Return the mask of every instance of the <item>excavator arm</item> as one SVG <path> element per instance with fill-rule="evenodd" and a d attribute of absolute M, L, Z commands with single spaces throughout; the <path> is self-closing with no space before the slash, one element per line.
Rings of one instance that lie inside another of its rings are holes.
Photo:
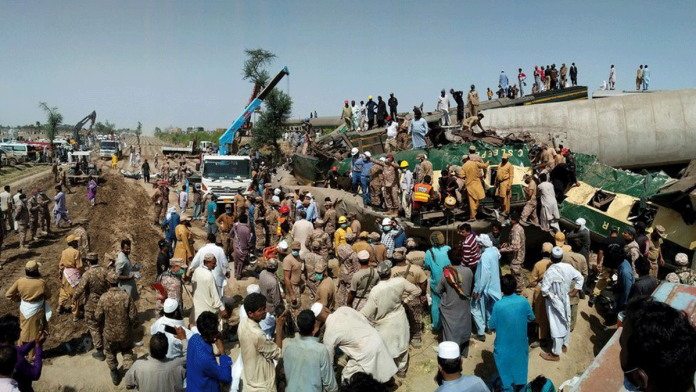
<path fill-rule="evenodd" d="M 263 101 L 266 97 L 280 81 L 285 75 L 289 75 L 288 67 L 284 67 L 258 95 L 244 110 L 242 113 L 219 139 L 219 155 L 228 155 L 229 148 L 228 148 L 227 144 L 232 144 L 234 141 L 236 132 L 244 125 L 254 111 L 259 108 Z"/>
<path fill-rule="evenodd" d="M 73 138 L 79 145 L 80 141 L 80 132 L 84 126 L 89 120 L 90 124 L 89 129 L 91 131 L 92 128 L 96 120 L 96 111 L 93 111 L 74 126 L 73 131 Z"/>

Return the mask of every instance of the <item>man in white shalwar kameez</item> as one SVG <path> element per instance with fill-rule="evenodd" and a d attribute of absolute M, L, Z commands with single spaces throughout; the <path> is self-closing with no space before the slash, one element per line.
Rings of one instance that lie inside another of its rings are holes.
<path fill-rule="evenodd" d="M 373 325 L 383 339 L 388 350 L 398 368 L 398 377 L 405 377 L 408 366 L 408 353 L 410 330 L 407 316 L 402 302 L 411 302 L 421 294 L 421 289 L 401 277 L 390 278 L 392 269 L 384 262 L 377 265 L 377 271 L 380 277 L 380 282 L 373 287 L 361 312 Z"/>
<path fill-rule="evenodd" d="M 216 260 L 216 265 L 212 272 L 216 282 L 220 297 L 222 297 L 224 292 L 224 288 L 227 284 L 227 276 L 229 276 L 230 270 L 229 262 L 222 247 L 216 245 L 214 237 L 209 237 L 206 244 L 198 250 L 191 263 L 188 269 L 189 274 L 190 273 L 195 270 L 203 264 L 203 260 L 206 254 L 213 254 Z"/>
<path fill-rule="evenodd" d="M 551 336 L 553 342 L 552 353 L 541 352 L 540 356 L 544 359 L 551 361 L 559 361 L 561 352 L 565 351 L 569 345 L 571 316 L 570 296 L 576 296 L 582 288 L 584 281 L 583 276 L 570 264 L 562 263 L 563 251 L 561 247 L 555 246 L 552 251 L 551 259 L 552 263 L 544 275 L 541 288 L 541 294 L 546 300 L 546 308 L 548 316 Z"/>
<path fill-rule="evenodd" d="M 215 268 L 216 261 L 215 257 L 211 252 L 204 256 L 203 266 L 196 269 L 192 277 L 193 291 L 193 295 L 194 319 L 197 320 L 199 315 L 205 311 L 209 311 L 216 314 L 220 313 L 224 319 L 227 315 L 224 305 L 221 300 L 214 275 L 212 270 Z"/>
<path fill-rule="evenodd" d="M 552 183 L 547 180 L 547 175 L 543 173 L 539 175 L 540 183 L 537 188 L 537 191 L 539 195 L 541 204 L 540 219 L 540 225 L 543 230 L 548 230 L 553 227 L 556 231 L 560 231 L 560 227 L 558 223 L 560 218 L 560 214 L 558 208 L 558 204 L 555 195 L 555 191 Z"/>
<path fill-rule="evenodd" d="M 380 383 L 388 382 L 397 372 L 397 368 L 389 351 L 379 333 L 362 314 L 350 307 L 344 306 L 331 313 L 318 302 L 311 307 L 317 317 L 318 328 L 322 322 L 326 325 L 323 341 L 329 352 L 330 363 L 334 364 L 335 349 L 338 348 L 349 357 L 342 373 L 342 379 L 345 383 L 354 374 L 362 372 L 369 374 Z M 408 321 L 404 324 L 408 327 Z"/>

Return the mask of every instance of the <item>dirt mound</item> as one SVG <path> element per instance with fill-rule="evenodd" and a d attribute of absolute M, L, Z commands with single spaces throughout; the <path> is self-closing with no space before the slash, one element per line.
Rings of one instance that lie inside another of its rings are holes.
<path fill-rule="evenodd" d="M 105 266 L 109 263 L 105 254 L 115 257 L 119 249 L 121 240 L 127 238 L 132 241 L 132 262 L 143 265 L 142 276 L 139 282 L 140 293 L 153 282 L 156 274 L 155 264 L 157 251 L 156 241 L 162 236 L 152 225 L 143 224 L 151 219 L 142 219 L 148 215 L 149 198 L 143 189 L 129 185 L 120 175 L 106 173 L 97 193 L 97 206 L 92 208 L 86 198 L 86 186 L 72 187 L 72 193 L 67 194 L 67 204 L 70 218 L 75 222 L 87 218 L 90 222 L 89 234 L 91 239 L 91 250 L 99 254 L 101 264 Z M 4 269 L 0 283 L 0 290 L 6 291 L 18 277 L 24 276 L 23 265 L 30 259 L 34 258 L 43 264 L 41 271 L 51 290 L 52 297 L 49 301 L 54 313 L 50 323 L 50 335 L 46 343 L 46 349 L 54 355 L 72 351 L 76 345 L 85 345 L 84 349 L 90 349 L 89 345 L 84 342 L 87 326 L 83 319 L 73 323 L 71 314 L 60 315 L 56 313 L 60 288 L 58 265 L 61 253 L 66 247 L 65 239 L 75 228 L 52 229 L 51 234 L 32 243 L 28 251 L 22 254 L 18 253 L 18 237 L 12 233 L 5 243 L 5 250 L 2 255 L 5 260 Z M 5 300 L 0 302 L 0 314 L 18 314 L 18 304 Z M 40 185 L 45 189 L 53 186 L 49 179 L 43 178 L 24 186 L 26 190 Z M 151 308 L 150 304 L 137 307 L 140 309 Z M 48 191 L 49 196 L 53 196 L 53 192 Z M 143 297 L 140 302 L 149 300 Z"/>

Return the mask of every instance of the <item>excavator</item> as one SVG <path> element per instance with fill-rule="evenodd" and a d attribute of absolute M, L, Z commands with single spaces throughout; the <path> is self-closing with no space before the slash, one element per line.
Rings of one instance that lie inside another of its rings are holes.
<path fill-rule="evenodd" d="M 89 121 L 90 123 L 89 129 L 87 133 L 88 137 L 91 132 L 92 128 L 95 123 L 97 114 L 96 115 L 96 111 L 92 111 L 92 112 L 75 125 L 73 129 L 73 138 L 79 147 L 80 146 L 84 145 L 84 140 L 80 138 L 80 132 L 85 124 Z"/>
<path fill-rule="evenodd" d="M 246 108 L 242 113 L 219 139 L 219 155 L 227 155 L 229 151 L 228 144 L 232 145 L 235 141 L 235 135 L 239 129 L 245 125 L 254 111 L 259 108 L 263 101 L 266 97 L 280 81 L 284 76 L 289 75 L 288 67 L 284 67 Z"/>

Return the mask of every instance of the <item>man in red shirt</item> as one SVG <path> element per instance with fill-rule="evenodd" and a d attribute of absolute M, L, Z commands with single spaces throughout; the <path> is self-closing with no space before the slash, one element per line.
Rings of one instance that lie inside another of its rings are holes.
<path fill-rule="evenodd" d="M 479 246 L 476 240 L 476 236 L 473 232 L 470 224 L 466 223 L 459 225 L 459 233 L 463 238 L 460 244 L 462 261 L 462 265 L 468 267 L 475 274 L 481 256 Z"/>

